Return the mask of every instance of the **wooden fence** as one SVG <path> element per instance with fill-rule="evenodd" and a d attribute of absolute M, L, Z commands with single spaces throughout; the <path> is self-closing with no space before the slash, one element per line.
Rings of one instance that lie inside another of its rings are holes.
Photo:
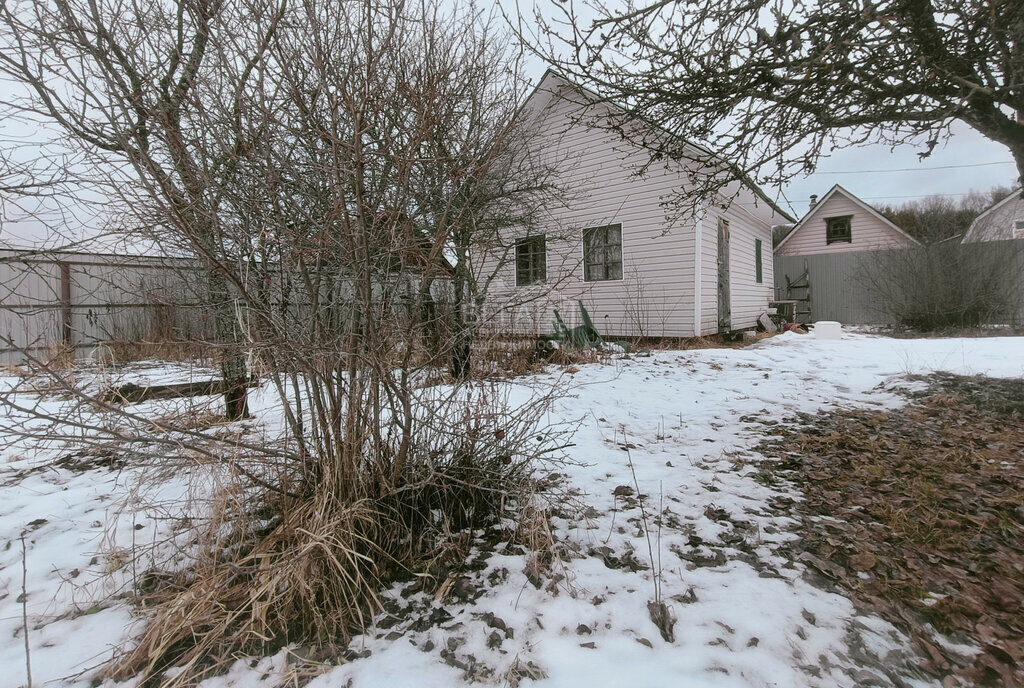
<path fill-rule="evenodd" d="M 80 355 L 90 353 L 102 345 L 159 341 L 192 341 L 207 338 L 212 329 L 207 312 L 201 307 L 204 278 L 192 260 L 51 251 L 35 252 L 0 250 L 0 363 L 19 364 L 29 357 L 46 359 L 57 352 L 71 350 Z"/>

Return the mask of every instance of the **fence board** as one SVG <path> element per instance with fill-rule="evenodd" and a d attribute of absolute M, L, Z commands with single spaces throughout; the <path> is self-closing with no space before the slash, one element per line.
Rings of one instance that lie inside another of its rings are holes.
<path fill-rule="evenodd" d="M 143 341 L 200 338 L 210 329 L 206 312 L 197 305 L 204 299 L 194 286 L 206 283 L 196 279 L 198 268 L 188 260 L 64 252 L 26 252 L 0 249 L 0 363 L 15 364 L 24 362 L 26 349 L 34 356 L 43 356 L 68 344 L 81 353 L 113 341 Z"/>

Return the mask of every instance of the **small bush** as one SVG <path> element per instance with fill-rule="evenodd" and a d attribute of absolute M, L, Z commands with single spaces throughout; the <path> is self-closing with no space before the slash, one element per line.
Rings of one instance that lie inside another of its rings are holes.
<path fill-rule="evenodd" d="M 139 587 L 139 603 L 153 613 L 138 643 L 106 672 L 106 676 L 122 680 L 137 676 L 162 686 L 191 685 L 221 669 L 239 653 L 270 653 L 292 642 L 314 647 L 345 645 L 352 633 L 364 629 L 380 607 L 377 593 L 387 582 L 433 571 L 441 557 L 446 567 L 457 567 L 465 558 L 449 554 L 462 551 L 468 532 L 521 519 L 533 522 L 533 472 L 539 458 L 547 456 L 561 431 L 539 427 L 551 396 L 544 394 L 514 409 L 493 386 L 482 384 L 420 389 L 432 398 L 430 415 L 417 416 L 405 465 L 396 471 L 397 447 L 381 455 L 359 457 L 355 474 L 328 453 L 307 457 L 308 466 L 283 465 L 271 456 L 235 452 L 229 479 L 178 519 L 195 525 L 184 540 L 197 543 L 188 554 L 189 566 L 178 570 L 150 570 Z M 136 552 L 136 562 L 153 561 L 152 552 Z M 211 462 L 208 471 L 222 473 L 226 464 Z"/>
<path fill-rule="evenodd" d="M 1014 323 L 1018 320 L 1021 306 L 1022 247 L 1019 243 L 1010 241 L 967 244 L 944 242 L 904 250 L 873 253 L 861 263 L 861 281 L 890 323 L 924 332 L 931 332 L 957 328 L 971 328 L 994 323 Z"/>

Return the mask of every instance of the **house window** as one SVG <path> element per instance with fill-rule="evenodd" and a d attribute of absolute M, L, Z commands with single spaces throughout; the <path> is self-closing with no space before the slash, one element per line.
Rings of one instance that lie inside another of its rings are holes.
<path fill-rule="evenodd" d="M 585 281 L 622 280 L 622 255 L 621 224 L 615 224 L 585 229 L 583 233 L 584 275 Z"/>
<path fill-rule="evenodd" d="M 1024 238 L 1024 220 L 1016 220 L 1014 224 L 1014 239 L 1020 239 Z"/>
<path fill-rule="evenodd" d="M 546 245 L 545 236 L 541 235 L 521 239 L 516 242 L 516 286 L 523 286 L 539 282 L 543 282 L 546 278 Z"/>
<path fill-rule="evenodd" d="M 852 243 L 851 223 L 852 215 L 843 216 L 826 218 L 826 243 L 829 244 L 843 242 Z"/>
<path fill-rule="evenodd" d="M 763 283 L 762 252 L 762 241 L 759 239 L 755 239 L 755 282 L 759 284 Z"/>

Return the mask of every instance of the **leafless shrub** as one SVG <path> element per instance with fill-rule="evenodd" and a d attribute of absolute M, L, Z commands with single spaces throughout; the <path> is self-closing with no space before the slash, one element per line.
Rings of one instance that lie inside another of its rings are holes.
<path fill-rule="evenodd" d="M 441 559 L 463 562 L 465 553 L 452 559 L 445 552 L 458 551 L 465 532 L 507 521 L 517 524 L 511 537 L 539 550 L 549 563 L 554 540 L 533 500 L 535 462 L 557 445 L 561 429 L 538 430 L 550 396 L 536 389 L 533 399 L 512 410 L 502 389 L 488 383 L 421 389 L 422 394 L 436 399 L 427 412 L 419 414 L 413 434 L 415 446 L 401 481 L 391 483 L 387 457 L 373 461 L 356 477 L 363 486 L 353 487 L 353 476 L 321 468 L 317 482 L 304 481 L 294 467 L 240 449 L 230 461 L 184 457 L 196 473 L 189 503 L 175 505 L 174 519 L 188 522 L 188 567 L 149 568 L 139 602 L 154 613 L 138 643 L 104 674 L 121 680 L 139 674 L 156 677 L 174 666 L 163 685 L 185 685 L 217 669 L 237 652 L 270 652 L 290 642 L 341 645 L 379 609 L 376 592 L 391 577 L 432 570 L 431 562 Z M 133 553 L 144 564 L 158 559 L 150 549 Z M 224 447 L 224 442 L 209 442 L 210 452 Z M 174 441 L 165 430 L 154 436 Z M 151 546 L 166 551 L 167 540 Z M 179 438 L 186 424 L 176 423 Z"/>
<path fill-rule="evenodd" d="M 105 675 L 171 685 L 193 684 L 240 652 L 256 652 L 290 643 L 341 643 L 376 610 L 379 584 L 455 548 L 465 532 L 517 515 L 530 491 L 534 466 L 565 443 L 542 423 L 554 389 L 503 388 L 472 374 L 474 343 L 488 285 L 515 250 L 503 232 L 540 223 L 553 187 L 546 169 L 532 158 L 514 118 L 526 92 L 506 43 L 487 18 L 427 2 L 340 3 L 312 0 L 283 5 L 253 0 L 197 6 L 190 13 L 150 0 L 122 3 L 71 1 L 52 7 L 26 3 L 0 10 L 0 29 L 18 48 L 21 61 L 0 61 L 3 71 L 36 95 L 21 111 L 46 114 L 98 155 L 116 200 L 135 210 L 149 240 L 195 257 L 219 354 L 228 421 L 247 418 L 250 371 L 259 372 L 263 408 L 272 407 L 280 421 L 262 434 L 250 430 L 264 419 L 210 427 L 185 413 L 178 418 L 102 397 L 100 372 L 72 376 L 45 366 L 69 401 L 58 409 L 39 406 L 17 394 L 7 397 L 7 408 L 35 423 L 19 437 L 95 447 L 112 443 L 131 466 L 202 466 L 207 484 L 177 509 L 187 531 L 134 554 L 148 625 Z M 180 551 L 172 566 L 153 553 L 163 546 Z M 472 251 L 496 255 L 481 268 Z M 69 101 L 50 99 L 58 86 Z M 435 384 L 446 367 L 448 384 Z"/>
<path fill-rule="evenodd" d="M 1022 302 L 1021 266 L 1024 254 L 1020 243 L 1012 241 L 967 244 L 945 241 L 902 250 L 872 252 L 858 262 L 856 279 L 886 320 L 895 325 L 926 332 L 958 328 L 973 328 L 981 325 L 1015 323 L 1019 320 Z"/>
<path fill-rule="evenodd" d="M 284 5 L 252 0 L 199 6 L 180 15 L 161 2 L 71 2 L 52 7 L 22 2 L 0 10 L 0 28 L 21 59 L 0 61 L 5 76 L 23 83 L 35 97 L 7 105 L 51 119 L 92 152 L 115 202 L 134 211 L 147 240 L 200 261 L 190 280 L 200 282 L 213 331 L 208 345 L 220 354 L 227 421 L 249 417 L 250 371 L 260 374 L 262 408 L 272 407 L 280 423 L 206 424 L 203 414 L 172 414 L 102 396 L 104 371 L 42 367 L 68 403 L 40 405 L 21 389 L 5 397 L 6 409 L 32 423 L 16 430 L 19 438 L 71 447 L 113 446 L 129 467 L 197 467 L 195 496 L 163 507 L 185 530 L 131 553 L 140 603 L 149 620 L 137 641 L 103 675 L 171 685 L 193 684 L 241 652 L 260 652 L 290 643 L 340 644 L 378 609 L 376 590 L 394 574 L 415 571 L 460 546 L 466 531 L 514 517 L 526 504 L 536 463 L 557 455 L 560 431 L 544 429 L 545 409 L 556 389 L 516 387 L 516 397 L 474 371 L 473 346 L 488 284 L 514 253 L 504 230 L 538 224 L 554 187 L 545 168 L 532 159 L 514 117 L 526 92 L 506 43 L 486 17 L 425 2 L 338 3 L 310 0 Z M 127 321 L 110 347 L 113 359 L 131 355 L 127 342 L 146 327 L 176 335 L 171 311 L 155 322 Z M 498 258 L 481 263 L 472 258 L 478 249 Z M 158 491 L 138 488 L 136 503 Z"/>

